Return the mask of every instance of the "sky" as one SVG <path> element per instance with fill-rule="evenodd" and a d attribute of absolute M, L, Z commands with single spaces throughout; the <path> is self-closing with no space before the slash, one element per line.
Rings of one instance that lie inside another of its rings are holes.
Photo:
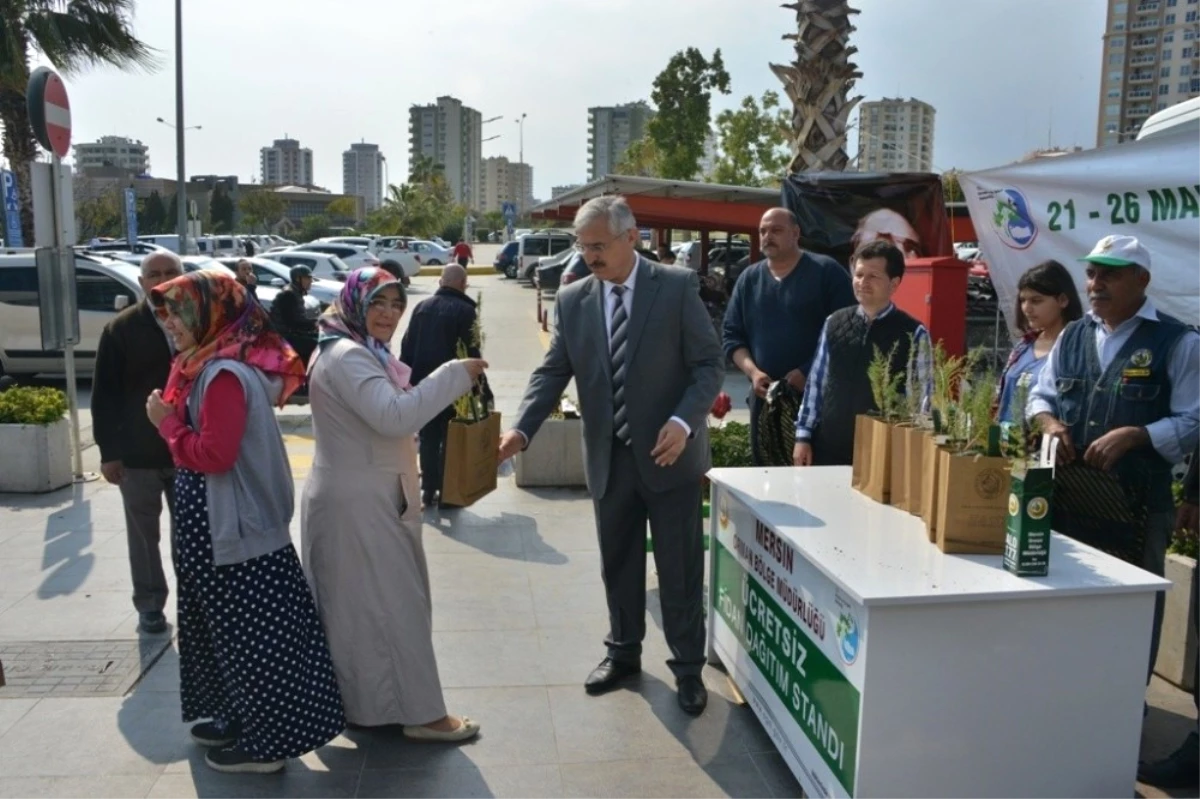
<path fill-rule="evenodd" d="M 712 116 L 748 95 L 782 87 L 767 65 L 789 61 L 794 51 L 780 36 L 796 29 L 794 12 L 771 0 L 442 0 L 183 0 L 185 112 L 187 131 L 186 174 L 235 174 L 245 183 L 258 175 L 259 148 L 287 135 L 313 150 L 316 183 L 338 193 L 342 190 L 341 155 L 353 141 L 377 142 L 388 160 L 391 183 L 402 183 L 408 164 L 408 108 L 448 93 L 496 121 L 484 125 L 483 156 L 519 157 L 519 115 L 526 112 L 522 152 L 533 168 L 535 197 L 549 198 L 551 186 L 586 181 L 588 107 L 649 99 L 653 81 L 675 52 L 694 45 L 707 55 L 720 48 L 731 79 L 731 94 L 714 96 Z M 1104 0 L 854 0 L 856 32 L 851 37 L 862 78 L 851 93 L 869 100 L 901 96 L 930 102 L 937 110 L 933 157 L 935 170 L 988 168 L 1013 161 L 1037 146 L 1094 146 L 1105 13 Z M 175 177 L 175 133 L 155 118 L 175 119 L 174 4 L 166 0 L 138 0 L 134 32 L 158 51 L 160 67 L 149 73 L 100 68 L 67 78 L 75 142 L 121 134 L 147 143 L 154 176 Z"/>

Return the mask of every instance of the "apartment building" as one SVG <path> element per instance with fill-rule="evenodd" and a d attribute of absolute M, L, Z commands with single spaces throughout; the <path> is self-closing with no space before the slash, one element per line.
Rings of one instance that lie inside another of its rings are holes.
<path fill-rule="evenodd" d="M 263 185 L 273 186 L 285 185 L 308 186 L 314 185 L 313 158 L 311 149 L 301 147 L 297 139 L 285 138 L 273 141 L 272 146 L 260 148 L 260 176 Z"/>
<path fill-rule="evenodd" d="M 654 117 L 655 113 L 643 100 L 631 103 L 606 107 L 593 107 L 588 109 L 589 119 L 588 136 L 589 180 L 594 180 L 613 173 L 631 144 L 643 137 L 647 123 Z"/>
<path fill-rule="evenodd" d="M 914 98 L 885 98 L 879 101 L 863 102 L 859 109 L 857 170 L 862 171 L 907 172 L 933 172 L 934 131 L 936 111 L 932 105 Z"/>
<path fill-rule="evenodd" d="M 343 152 L 343 194 L 363 197 L 367 213 L 381 207 L 384 193 L 383 168 L 384 158 L 377 145 L 361 142 L 351 144 L 350 149 Z"/>
<path fill-rule="evenodd" d="M 409 131 L 410 135 L 410 165 L 423 155 L 443 166 L 448 185 L 455 200 L 471 208 L 481 208 L 482 134 L 482 115 L 476 110 L 464 105 L 455 98 L 443 95 L 430 105 L 413 105 L 410 109 Z"/>

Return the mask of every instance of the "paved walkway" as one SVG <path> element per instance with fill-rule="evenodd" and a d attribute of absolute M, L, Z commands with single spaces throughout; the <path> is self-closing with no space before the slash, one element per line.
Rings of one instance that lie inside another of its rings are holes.
<path fill-rule="evenodd" d="M 712 696 L 706 714 L 693 720 L 677 707 L 663 639 L 652 568 L 648 593 L 648 632 L 641 680 L 605 697 L 588 697 L 580 683 L 602 655 L 607 621 L 590 500 L 583 491 L 517 489 L 510 480 L 471 509 L 426 513 L 424 533 L 434 591 L 435 646 L 450 709 L 481 721 L 481 738 L 461 748 L 408 743 L 394 731 L 349 731 L 330 745 L 290 764 L 282 775 L 231 777 L 210 771 L 179 720 L 178 657 L 170 635 L 139 638 L 129 592 L 123 513 L 118 490 L 101 482 L 85 483 L 42 497 L 0 496 L 0 657 L 22 670 L 41 669 L 39 679 L 0 691 L 0 796 L 798 796 L 799 787 L 748 708 L 736 704 L 723 675 L 709 668 L 704 675 Z M 542 358 L 531 291 L 511 283 L 484 278 L 486 349 L 501 412 L 510 420 L 529 371 Z M 1189 698 L 1155 680 L 1146 751 L 1161 754 L 1181 739 L 1193 714 Z M 288 411 L 289 448 L 299 491 L 312 457 L 303 411 Z M 96 469 L 94 447 L 85 452 L 85 468 Z"/>

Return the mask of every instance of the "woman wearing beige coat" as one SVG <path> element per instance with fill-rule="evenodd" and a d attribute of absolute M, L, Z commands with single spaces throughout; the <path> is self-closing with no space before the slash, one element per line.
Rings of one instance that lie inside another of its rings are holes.
<path fill-rule="evenodd" d="M 415 433 L 469 389 L 487 364 L 477 359 L 452 361 L 437 369 L 415 389 L 408 384 L 410 370 L 386 349 L 406 308 L 402 285 L 381 269 L 366 268 L 351 273 L 337 301 L 321 319 L 320 342 L 309 367 L 309 395 L 313 416 L 315 456 L 302 498 L 302 559 L 326 633 L 349 724 L 365 726 L 400 724 L 409 738 L 460 742 L 476 735 L 480 726 L 469 718 L 447 715 L 432 642 L 430 584 L 423 543 Z"/>

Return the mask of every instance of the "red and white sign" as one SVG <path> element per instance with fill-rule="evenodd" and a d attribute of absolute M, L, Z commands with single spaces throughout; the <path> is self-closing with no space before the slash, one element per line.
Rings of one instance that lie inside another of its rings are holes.
<path fill-rule="evenodd" d="M 71 113 L 66 87 L 57 73 L 42 66 L 31 75 L 27 91 L 27 100 L 31 126 L 40 144 L 60 158 L 65 157 L 70 150 L 71 136 Z"/>

